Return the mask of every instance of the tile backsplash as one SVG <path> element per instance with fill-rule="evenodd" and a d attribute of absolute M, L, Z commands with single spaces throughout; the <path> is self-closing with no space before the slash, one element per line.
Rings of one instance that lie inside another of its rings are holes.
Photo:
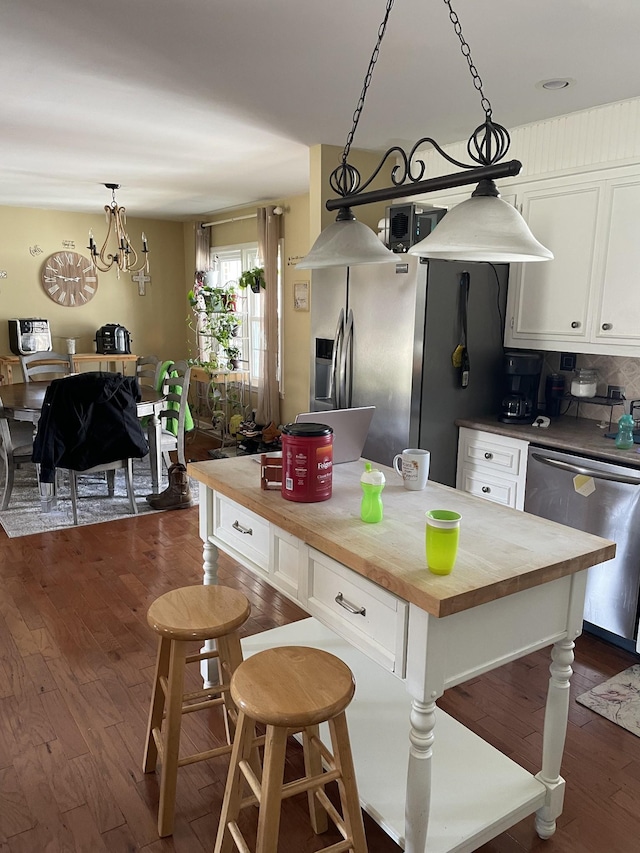
<path fill-rule="evenodd" d="M 624 386 L 625 401 L 640 400 L 640 358 L 634 358 L 618 356 L 607 356 L 587 354 L 577 354 L 576 368 L 592 368 L 597 370 L 598 379 L 597 390 L 598 395 L 606 396 L 608 385 Z M 622 414 L 629 411 L 629 404 L 617 406 L 611 411 L 610 407 L 580 402 L 571 402 L 567 411 L 568 415 L 576 415 L 576 406 L 579 406 L 579 416 L 600 421 L 609 421 L 611 415 L 612 424 L 616 424 Z M 550 352 L 544 354 L 543 367 L 539 392 L 540 405 L 544 407 L 545 380 L 549 373 L 559 373 L 565 377 L 567 393 L 574 373 L 560 370 L 560 353 Z"/>

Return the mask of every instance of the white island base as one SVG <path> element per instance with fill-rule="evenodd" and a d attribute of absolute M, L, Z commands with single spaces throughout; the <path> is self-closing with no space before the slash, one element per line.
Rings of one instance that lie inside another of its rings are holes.
<path fill-rule="evenodd" d="M 347 713 L 362 808 L 404 849 L 405 811 L 411 700 L 404 682 L 385 670 L 315 619 L 310 618 L 242 639 L 244 656 L 279 645 L 307 645 L 324 649 L 345 661 L 354 673 L 356 693 Z M 426 849 L 430 853 L 469 853 L 545 805 L 546 787 L 532 775 L 441 710 L 437 708 L 432 765 L 432 790 Z M 323 731 L 323 737 L 328 744 L 328 731 Z"/>

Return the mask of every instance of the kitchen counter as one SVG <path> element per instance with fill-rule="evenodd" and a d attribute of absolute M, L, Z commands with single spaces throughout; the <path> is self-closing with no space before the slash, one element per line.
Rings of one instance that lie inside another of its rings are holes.
<path fill-rule="evenodd" d="M 189 463 L 188 473 L 213 490 L 233 500 L 359 574 L 436 617 L 447 616 L 584 569 L 612 557 L 611 544 L 590 535 L 483 501 L 431 481 L 424 490 L 414 492 L 404 489 L 400 477 L 390 468 L 378 465 L 386 476 L 383 522 L 372 525 L 362 523 L 359 515 L 361 496 L 360 478 L 364 464 L 360 461 L 337 465 L 333 470 L 333 494 L 331 500 L 304 504 L 283 500 L 279 491 L 259 489 L 260 468 L 250 456 L 233 459 Z M 465 521 L 460 537 L 457 571 L 443 577 L 425 571 L 424 540 L 424 510 L 442 505 L 461 513 Z"/>
<path fill-rule="evenodd" d="M 617 426 L 613 424 L 611 429 L 600 429 L 596 420 L 564 416 L 551 421 L 550 425 L 547 429 L 525 425 L 515 425 L 503 423 L 492 417 L 455 420 L 455 426 L 465 427 L 527 441 L 536 445 L 575 453 L 590 457 L 614 462 L 632 467 L 640 468 L 640 445 L 636 445 L 630 450 L 620 450 L 616 448 L 614 440 L 605 438 L 605 433 L 616 430 Z"/>

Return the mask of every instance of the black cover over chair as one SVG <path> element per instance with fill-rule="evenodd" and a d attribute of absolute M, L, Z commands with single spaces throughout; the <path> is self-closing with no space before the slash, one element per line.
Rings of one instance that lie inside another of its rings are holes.
<path fill-rule="evenodd" d="M 103 372 L 89 372 L 53 381 L 46 392 L 33 450 L 33 461 L 40 464 L 40 482 L 54 483 L 56 468 L 67 468 L 70 472 L 75 523 L 77 523 L 75 473 L 125 468 L 127 472 L 127 487 L 132 513 L 137 511 L 133 494 L 131 475 L 131 458 L 143 458 L 149 451 L 148 444 L 138 418 L 136 402 L 141 398 L 136 377 Z"/>

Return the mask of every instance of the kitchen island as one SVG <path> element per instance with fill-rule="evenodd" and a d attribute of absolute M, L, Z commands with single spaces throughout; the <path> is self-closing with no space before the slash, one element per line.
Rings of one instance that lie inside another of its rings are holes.
<path fill-rule="evenodd" d="M 409 853 L 470 852 L 533 812 L 539 836 L 550 837 L 562 808 L 564 785 L 560 769 L 566 729 L 574 640 L 581 631 L 586 569 L 613 557 L 615 544 L 430 482 L 423 492 L 406 491 L 392 469 L 385 468 L 384 521 L 368 526 L 359 519 L 361 461 L 334 467 L 332 499 L 307 505 L 284 500 L 278 491 L 261 491 L 258 456 L 190 463 L 188 473 L 200 482 L 200 532 L 203 542 L 204 583 L 216 583 L 218 547 L 295 601 L 313 617 L 244 639 L 245 655 L 273 645 L 300 644 L 320 646 L 344 659 L 354 672 L 357 688 L 348 716 L 361 801 L 364 809 Z M 552 648 L 541 770 L 533 776 L 437 708 L 436 701 L 446 689 L 550 644 Z M 426 570 L 424 551 L 424 512 L 434 508 L 454 509 L 462 514 L 459 556 L 452 575 L 437 578 Z"/>

